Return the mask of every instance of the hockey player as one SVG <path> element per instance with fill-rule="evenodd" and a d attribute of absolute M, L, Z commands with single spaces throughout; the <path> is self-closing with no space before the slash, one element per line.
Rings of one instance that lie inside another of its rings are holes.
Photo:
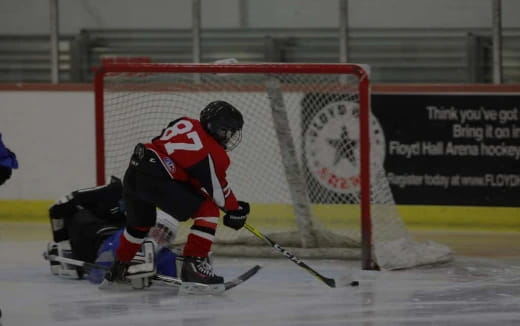
<path fill-rule="evenodd" d="M 18 169 L 18 162 L 15 154 L 6 147 L 2 141 L 2 135 L 0 132 L 0 185 L 4 184 L 12 175 L 12 169 Z"/>
<path fill-rule="evenodd" d="M 249 210 L 249 204 L 237 200 L 226 178 L 226 172 L 230 164 L 230 160 L 226 151 L 230 151 L 239 144 L 244 121 L 241 113 L 232 105 L 224 101 L 216 101 L 208 104 L 200 113 L 200 120 L 187 117 L 182 117 L 170 122 L 160 135 L 152 139 L 149 143 L 137 145 L 131 158 L 129 166 L 125 174 L 123 195 L 127 206 L 127 224 L 116 253 L 116 261 L 106 275 L 107 281 L 117 281 L 124 280 L 131 260 L 141 246 L 148 231 L 155 223 L 157 207 L 180 221 L 194 220 L 182 253 L 184 257 L 181 274 L 183 281 L 210 284 L 224 283 L 223 277 L 216 275 L 208 258 L 214 238 L 220 209 L 225 212 L 223 224 L 237 230 L 244 226 Z"/>
<path fill-rule="evenodd" d="M 56 202 L 49 211 L 54 241 L 48 244 L 47 255 L 53 255 L 71 258 L 108 267 L 114 262 L 115 252 L 121 236 L 124 230 L 125 212 L 125 205 L 122 199 L 122 182 L 113 176 L 110 183 L 100 187 L 88 188 L 75 191 Z M 150 284 L 149 280 L 156 272 L 166 276 L 177 277 L 176 264 L 177 254 L 174 250 L 170 250 L 176 235 L 178 223 L 175 219 L 162 212 L 158 212 L 157 222 L 150 230 L 147 243 L 137 255 L 133 257 L 134 271 L 125 276 L 135 288 L 142 288 Z M 85 271 L 81 268 L 51 260 L 51 273 L 65 277 L 83 278 Z M 105 274 L 104 270 L 95 269 L 88 272 L 87 278 L 92 282 L 98 284 L 102 282 Z"/>

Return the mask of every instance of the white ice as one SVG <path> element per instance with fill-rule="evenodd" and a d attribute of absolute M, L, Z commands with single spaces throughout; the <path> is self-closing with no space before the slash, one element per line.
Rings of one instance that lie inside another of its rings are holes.
<path fill-rule="evenodd" d="M 1 320 L 2 326 L 33 326 L 62 325 L 81 326 L 104 325 L 144 326 L 159 325 L 207 326 L 256 325 L 306 325 L 310 326 L 355 325 L 472 325 L 520 325 L 520 260 L 459 257 L 452 263 L 439 266 L 394 272 L 362 271 L 358 261 L 306 260 L 308 264 L 326 276 L 335 278 L 352 277 L 360 281 L 360 287 L 329 288 L 296 265 L 286 259 L 265 259 L 216 257 L 215 269 L 229 279 L 259 262 L 264 267 L 256 276 L 221 296 L 179 296 L 170 288 L 154 286 L 146 290 L 104 291 L 83 280 L 66 280 L 50 274 L 48 263 L 41 257 L 46 241 L 0 241 L 0 305 L 3 315 Z"/>

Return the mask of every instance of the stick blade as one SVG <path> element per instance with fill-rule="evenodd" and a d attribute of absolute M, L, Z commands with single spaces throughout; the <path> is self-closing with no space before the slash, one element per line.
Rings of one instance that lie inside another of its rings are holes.
<path fill-rule="evenodd" d="M 225 290 L 228 290 L 242 283 L 250 278 L 256 274 L 262 267 L 263 266 L 257 265 L 256 265 L 250 269 L 234 279 L 225 283 Z"/>
<path fill-rule="evenodd" d="M 322 281 L 330 287 L 333 288 L 337 287 L 336 286 L 336 281 L 334 279 L 328 278 L 322 278 Z"/>

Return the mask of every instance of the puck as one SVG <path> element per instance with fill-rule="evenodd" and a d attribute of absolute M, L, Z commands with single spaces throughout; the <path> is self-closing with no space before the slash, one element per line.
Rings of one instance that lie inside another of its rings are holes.
<path fill-rule="evenodd" d="M 356 286 L 359 286 L 359 282 L 357 281 L 353 281 L 349 284 L 354 287 Z"/>

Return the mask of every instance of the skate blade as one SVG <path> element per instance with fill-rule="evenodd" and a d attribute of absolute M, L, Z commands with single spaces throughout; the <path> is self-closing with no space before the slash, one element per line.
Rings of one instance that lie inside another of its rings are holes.
<path fill-rule="evenodd" d="M 179 289 L 179 295 L 216 295 L 221 294 L 225 291 L 225 287 L 223 283 L 219 284 L 206 284 L 191 282 L 183 282 Z"/>

